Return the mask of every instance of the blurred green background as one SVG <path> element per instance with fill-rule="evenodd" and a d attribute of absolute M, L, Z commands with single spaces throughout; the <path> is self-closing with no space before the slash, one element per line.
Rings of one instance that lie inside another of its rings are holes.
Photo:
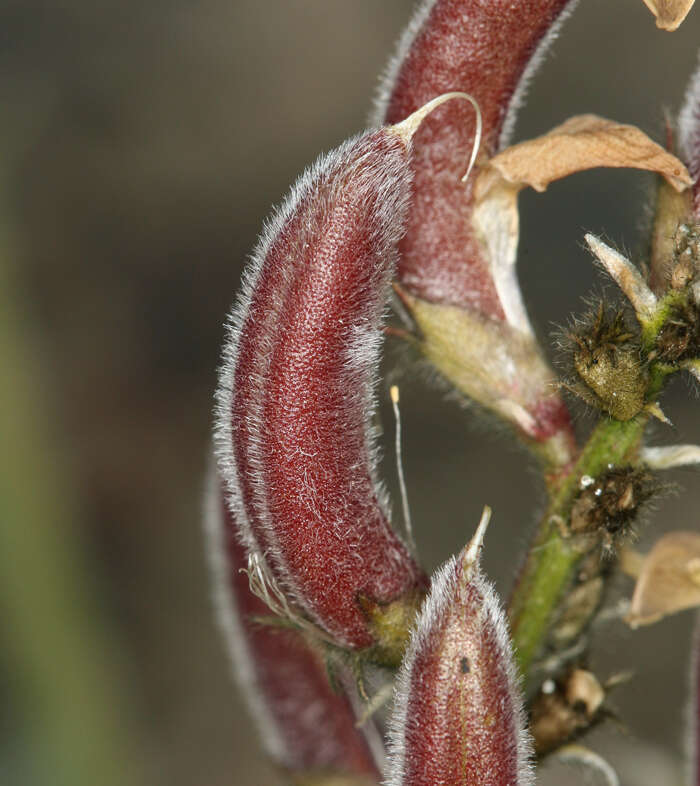
<path fill-rule="evenodd" d="M 265 1 L 5 0 L 0 1 L 0 207 L 0 717 L 0 784 L 149 784 L 226 786 L 282 783 L 260 754 L 253 728 L 231 682 L 226 658 L 211 617 L 200 529 L 201 497 L 223 320 L 237 289 L 241 268 L 264 218 L 306 164 L 364 126 L 379 74 L 412 8 L 411 0 L 331 0 Z M 421 556 L 431 569 L 464 543 L 486 502 L 494 508 L 485 566 L 505 596 L 543 500 L 534 472 L 512 442 L 414 377 L 410 368 L 401 370 L 405 468 Z M 585 0 L 567 25 L 534 82 L 516 129 L 516 140 L 536 135 L 576 113 L 593 112 L 638 125 L 659 140 L 663 135 L 663 110 L 677 111 L 700 44 L 700 8 L 673 34 L 659 32 L 641 0 Z M 551 334 L 601 281 L 582 245 L 583 231 L 594 231 L 640 258 L 653 180 L 639 173 L 593 171 L 523 196 L 520 276 L 534 323 L 549 347 Z M 680 783 L 686 652 L 692 615 L 686 614 L 637 633 L 613 624 L 599 640 L 597 664 L 603 676 L 632 667 L 637 678 L 614 694 L 624 725 L 595 734 L 594 744 L 619 767 L 625 784 Z M 685 470 L 670 477 L 684 492 L 663 497 L 641 532 L 644 547 L 666 529 L 699 527 L 700 491 L 697 471 Z M 678 379 L 664 405 L 675 426 L 654 428 L 657 442 L 700 440 L 696 391 Z M 381 414 L 388 432 L 384 475 L 395 490 L 391 414 L 384 400 Z M 552 766 L 541 783 L 564 783 L 563 770 Z"/>

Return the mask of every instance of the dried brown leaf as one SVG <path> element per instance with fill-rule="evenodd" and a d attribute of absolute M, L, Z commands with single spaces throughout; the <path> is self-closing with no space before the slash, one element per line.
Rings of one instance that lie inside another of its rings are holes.
<path fill-rule="evenodd" d="M 676 531 L 663 536 L 654 546 L 645 559 L 634 592 L 627 620 L 632 627 L 651 624 L 666 616 L 685 609 L 700 606 L 700 534 L 692 532 Z"/>
<path fill-rule="evenodd" d="M 679 27 L 694 4 L 694 0 L 644 0 L 645 4 L 649 8 L 656 18 L 656 24 L 658 28 L 669 31 L 673 31 Z"/>
<path fill-rule="evenodd" d="M 682 191 L 693 183 L 683 163 L 634 126 L 622 124 L 591 114 L 573 117 L 544 135 L 509 147 L 491 159 L 479 177 L 476 186 L 477 199 L 487 199 L 491 191 L 504 182 L 517 190 L 528 185 L 543 192 L 550 183 L 573 173 L 597 167 L 617 167 L 647 170 L 661 175 L 678 191 Z"/>

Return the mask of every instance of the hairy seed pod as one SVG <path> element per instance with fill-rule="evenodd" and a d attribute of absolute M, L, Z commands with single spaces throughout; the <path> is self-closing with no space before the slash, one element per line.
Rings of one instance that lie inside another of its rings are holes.
<path fill-rule="evenodd" d="M 381 744 L 372 726 L 365 725 L 367 738 L 356 728 L 354 714 L 347 696 L 332 691 L 322 660 L 297 632 L 257 622 L 255 618 L 270 616 L 270 609 L 251 592 L 246 571 L 248 562 L 245 548 L 239 539 L 238 529 L 227 506 L 216 473 L 212 472 L 208 483 L 205 516 L 208 555 L 214 581 L 214 597 L 218 619 L 232 660 L 233 670 L 253 716 L 267 753 L 279 765 L 293 772 L 331 771 L 376 777 L 377 771 L 370 743 L 374 743 L 381 757 Z"/>
<path fill-rule="evenodd" d="M 454 101 L 433 112 L 414 136 L 412 160 L 414 186 L 406 233 L 401 241 L 398 277 L 407 308 L 419 328 L 423 355 L 455 389 L 510 422 L 554 468 L 568 463 L 575 452 L 575 439 L 568 410 L 553 386 L 554 376 L 540 350 L 523 304 L 515 270 L 518 233 L 517 206 L 493 193 L 490 199 L 476 200 L 474 177 L 463 184 L 457 173 L 474 145 L 477 126 L 466 105 Z M 575 0 L 528 0 L 516 3 L 509 0 L 424 0 L 419 6 L 400 43 L 381 87 L 374 120 L 391 123 L 405 116 L 437 92 L 463 89 L 478 102 L 483 120 L 479 164 L 506 145 L 528 79 L 567 12 L 575 6 Z"/>
<path fill-rule="evenodd" d="M 515 122 L 515 116 L 531 76 L 564 17 L 575 4 L 574 0 L 531 0 L 515 3 L 510 0 L 423 0 L 402 38 L 381 87 L 375 118 L 376 122 L 396 123 L 438 93 L 461 89 L 476 98 L 483 116 L 482 152 L 490 156 L 507 145 Z M 472 184 L 463 185 L 457 175 L 474 142 L 475 121 L 463 104 L 451 101 L 429 117 L 415 136 L 413 159 L 415 199 L 411 209 L 406 236 L 402 239 L 398 278 L 410 292 L 428 301 L 471 308 L 496 319 L 504 319 L 503 296 L 497 290 L 492 270 L 472 223 L 473 199 Z"/>
<path fill-rule="evenodd" d="M 388 523 L 386 496 L 376 477 L 376 455 L 370 423 L 374 405 L 375 371 L 379 362 L 381 326 L 410 195 L 411 177 L 407 136 L 394 127 L 361 134 L 322 158 L 303 175 L 265 229 L 246 272 L 243 290 L 230 321 L 218 394 L 216 445 L 220 468 L 248 550 L 263 555 L 275 579 L 290 600 L 340 644 L 357 649 L 374 648 L 377 659 L 397 663 L 426 578 Z"/>
<path fill-rule="evenodd" d="M 390 750 L 385 786 L 433 786 L 438 783 L 453 786 L 521 786 L 532 784 L 531 749 L 504 613 L 493 589 L 480 571 L 478 557 L 487 517 L 486 513 L 475 537 L 466 549 L 446 563 L 432 579 L 431 588 L 414 631 L 399 677 L 390 737 Z"/>

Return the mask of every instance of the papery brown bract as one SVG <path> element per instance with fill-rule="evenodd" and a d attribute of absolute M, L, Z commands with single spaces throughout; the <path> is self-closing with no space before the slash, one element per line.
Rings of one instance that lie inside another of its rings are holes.
<path fill-rule="evenodd" d="M 646 556 L 641 561 L 633 595 L 626 620 L 634 627 L 654 623 L 666 616 L 686 609 L 700 606 L 700 534 L 692 531 L 671 531 L 659 538 Z"/>
<path fill-rule="evenodd" d="M 363 727 L 366 736 L 356 728 L 354 711 L 346 695 L 334 692 L 329 683 L 324 663 L 298 632 L 259 622 L 255 618 L 269 618 L 272 612 L 249 588 L 247 555 L 235 521 L 225 503 L 221 485 L 213 472 L 207 490 L 205 521 L 208 555 L 214 581 L 214 597 L 219 624 L 225 637 L 235 676 L 243 692 L 267 753 L 279 765 L 293 772 L 328 771 L 378 777 L 375 759 L 382 756 L 381 741 L 370 722 Z"/>
<path fill-rule="evenodd" d="M 384 643 L 372 626 L 372 611 L 395 601 L 407 611 L 399 626 L 410 622 L 424 576 L 389 524 L 386 498 L 375 474 L 375 451 L 370 427 L 381 338 L 380 329 L 410 194 L 411 173 L 406 143 L 385 128 L 354 138 L 321 159 L 303 176 L 267 226 L 247 270 L 244 287 L 231 319 L 218 395 L 216 444 L 220 469 L 248 549 L 263 555 L 276 581 L 293 603 L 340 644 L 361 649 Z"/>
<path fill-rule="evenodd" d="M 678 28 L 685 18 L 694 4 L 695 0 L 644 0 L 645 3 L 656 18 L 656 24 L 658 28 L 669 31 L 673 31 Z"/>
<path fill-rule="evenodd" d="M 532 784 L 531 748 L 503 610 L 493 589 L 480 571 L 474 543 L 448 562 L 433 576 L 430 592 L 422 610 L 398 679 L 394 712 L 391 723 L 390 749 L 385 786 L 433 786 L 438 783 L 453 786 L 522 786 Z"/>
<path fill-rule="evenodd" d="M 419 6 L 404 35 L 382 85 L 376 113 L 377 122 L 393 123 L 403 118 L 434 96 L 454 89 L 470 93 L 479 104 L 483 119 L 482 153 L 491 156 L 507 145 L 528 80 L 566 12 L 575 5 L 575 0 L 524 0 L 513 4 L 512 0 L 428 0 Z M 506 316 L 490 265 L 472 222 L 473 202 L 472 183 L 463 184 L 459 178 L 474 143 L 474 118 L 470 108 L 455 101 L 440 108 L 426 120 L 414 138 L 413 160 L 415 200 L 410 211 L 407 233 L 401 243 L 399 282 L 415 295 L 430 301 L 472 308 L 485 315 L 504 320 Z"/>

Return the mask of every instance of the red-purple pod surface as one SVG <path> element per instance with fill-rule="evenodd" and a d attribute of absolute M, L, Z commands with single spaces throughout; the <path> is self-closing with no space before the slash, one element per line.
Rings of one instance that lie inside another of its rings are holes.
<path fill-rule="evenodd" d="M 483 120 L 481 152 L 489 157 L 507 145 L 529 80 L 561 22 L 577 0 L 429 0 L 421 2 L 404 34 L 382 84 L 376 111 L 376 122 L 393 123 L 407 116 L 434 96 L 451 90 L 469 93 L 479 104 Z M 505 320 L 504 297 L 473 225 L 473 179 L 464 186 L 458 175 L 473 146 L 476 126 L 473 113 L 463 102 L 450 102 L 434 112 L 422 125 L 413 140 L 414 199 L 409 216 L 406 235 L 402 238 L 398 278 L 411 293 L 429 301 L 471 308 L 496 319 Z"/>
<path fill-rule="evenodd" d="M 473 111 L 463 102 L 449 102 L 427 117 L 414 137 L 412 154 L 413 198 L 401 244 L 397 278 L 423 338 L 422 347 L 427 359 L 458 390 L 510 422 L 538 446 L 545 446 L 546 459 L 556 466 L 569 463 L 576 449 L 569 413 L 555 388 L 555 379 L 538 346 L 523 303 L 515 269 L 518 235 L 518 209 L 493 198 L 479 202 L 474 193 L 481 165 L 507 144 L 528 80 L 575 0 L 428 0 L 419 4 L 382 82 L 374 120 L 388 124 L 401 119 L 435 95 L 448 91 L 463 91 L 471 95 L 480 107 L 483 125 L 476 171 L 464 184 L 459 175 L 474 146 L 477 126 Z"/>
<path fill-rule="evenodd" d="M 494 590 L 479 569 L 478 558 L 487 518 L 486 511 L 477 534 L 467 548 L 447 562 L 435 575 L 412 637 L 397 683 L 395 705 L 391 723 L 389 758 L 384 782 L 385 786 L 525 786 L 533 783 L 530 742 L 504 614 Z"/>
<path fill-rule="evenodd" d="M 386 496 L 376 477 L 376 455 L 371 424 L 383 318 L 410 196 L 411 176 L 408 135 L 394 127 L 361 134 L 320 159 L 299 180 L 267 225 L 247 269 L 243 289 L 231 317 L 218 392 L 216 446 L 220 469 L 248 551 L 259 553 L 290 602 L 341 645 L 357 649 L 373 648 L 379 660 L 398 662 L 405 643 L 405 631 L 415 613 L 425 577 L 389 523 Z"/>
<path fill-rule="evenodd" d="M 214 583 L 214 597 L 218 619 L 231 657 L 234 674 L 242 690 L 255 721 L 266 752 L 279 765 L 296 774 L 327 772 L 367 776 L 368 782 L 376 782 L 378 774 L 375 758 L 381 760 L 383 753 L 381 740 L 371 723 L 358 730 L 352 706 L 346 695 L 334 692 L 330 685 L 323 661 L 298 632 L 259 622 L 258 618 L 270 618 L 271 610 L 249 589 L 248 559 L 235 521 L 226 504 L 220 483 L 213 472 L 207 490 L 205 521 L 208 555 Z"/>

